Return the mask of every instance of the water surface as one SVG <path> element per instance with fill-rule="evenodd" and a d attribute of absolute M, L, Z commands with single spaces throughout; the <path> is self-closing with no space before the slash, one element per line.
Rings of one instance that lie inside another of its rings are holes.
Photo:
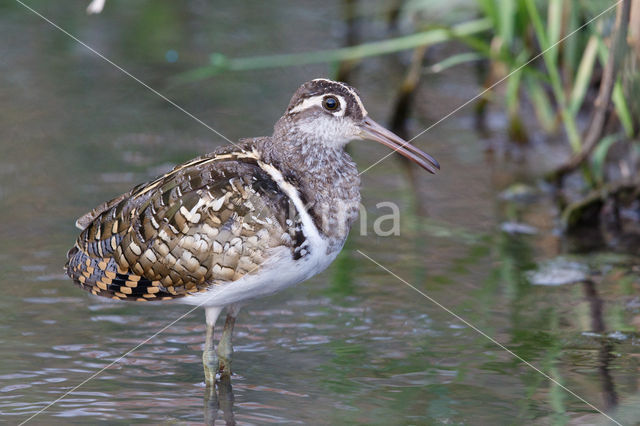
<path fill-rule="evenodd" d="M 241 313 L 236 325 L 233 388 L 222 387 L 217 403 L 204 389 L 201 361 L 205 314 L 196 310 L 31 421 L 38 424 L 200 422 L 219 406 L 218 423 L 234 420 L 243 424 L 287 423 L 460 424 L 534 423 L 550 424 L 607 422 L 601 415 L 361 255 L 360 250 L 506 346 L 563 385 L 627 425 L 638 420 L 640 290 L 636 259 L 622 253 L 597 252 L 579 256 L 566 253 L 556 231 L 554 206 L 535 183 L 540 157 L 558 149 L 558 145 L 535 145 L 520 163 L 508 155 L 487 156 L 485 149 L 493 143 L 474 132 L 472 110 L 464 110 L 415 141 L 440 161 L 444 168 L 437 177 L 420 172 L 413 186 L 398 158 L 391 157 L 361 176 L 367 235 L 357 225 L 338 260 L 329 270 L 288 291 L 250 304 Z M 90 297 L 62 275 L 65 254 L 77 235 L 74 219 L 99 203 L 194 156 L 213 150 L 226 142 L 17 4 L 4 2 L 0 21 L 0 284 L 3 296 L 0 300 L 0 412 L 4 421 L 18 424 L 186 312 L 187 306 L 120 303 Z M 131 2 L 109 0 L 102 16 L 86 17 L 81 2 L 58 6 L 39 0 L 28 3 L 232 139 L 268 134 L 299 83 L 330 73 L 325 65 L 222 75 L 193 85 L 169 86 L 169 77 L 206 61 L 209 52 L 220 51 L 236 56 L 337 47 L 342 43 L 341 2 L 334 1 L 312 10 L 314 2 L 232 3 L 151 1 Z M 460 69 L 449 75 L 425 78 L 410 131 L 415 134 L 477 93 L 473 69 Z M 394 91 L 402 77 L 402 58 L 386 57 L 365 62 L 354 77 L 372 116 L 382 122 L 390 113 Z M 530 271 L 556 256 L 583 265 L 594 280 L 555 286 L 531 284 Z M 375 207 L 382 201 L 395 201 L 402 209 L 400 236 L 379 237 L 373 233 L 373 221 L 389 211 Z M 362 141 L 352 146 L 353 156 L 363 170 L 388 152 L 383 148 Z M 502 141 L 504 120 L 497 112 L 491 115 L 492 141 Z M 528 182 L 532 196 L 520 197 L 503 193 L 515 182 Z M 372 27 L 378 37 L 386 36 L 382 27 Z"/>

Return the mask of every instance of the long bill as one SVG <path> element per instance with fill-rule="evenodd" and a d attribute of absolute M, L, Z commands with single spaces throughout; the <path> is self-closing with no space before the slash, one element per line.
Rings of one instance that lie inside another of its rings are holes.
<path fill-rule="evenodd" d="M 414 162 L 427 171 L 434 174 L 440 169 L 439 163 L 430 155 L 417 148 L 385 128 L 370 118 L 366 117 L 360 126 L 363 138 L 373 140 L 381 143 Z"/>

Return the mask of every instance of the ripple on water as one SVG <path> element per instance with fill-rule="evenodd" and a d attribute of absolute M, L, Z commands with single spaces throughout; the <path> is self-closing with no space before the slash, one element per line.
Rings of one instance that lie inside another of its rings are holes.
<path fill-rule="evenodd" d="M 140 317 L 136 316 L 132 316 L 110 315 L 95 315 L 91 316 L 90 320 L 96 322 L 100 322 L 104 321 L 113 323 L 118 324 L 125 325 L 133 323 L 140 323 Z"/>
<path fill-rule="evenodd" d="M 42 282 L 55 281 L 62 281 L 68 279 L 68 278 L 65 274 L 59 273 L 55 273 L 51 274 L 47 274 L 38 276 L 34 278 L 34 281 Z"/>
<path fill-rule="evenodd" d="M 10 385 L 0 388 L 0 392 L 6 393 L 7 392 L 11 392 L 22 389 L 30 388 L 33 385 L 29 384 L 13 384 L 15 385 Z"/>
<path fill-rule="evenodd" d="M 37 304 L 59 304 L 64 306 L 66 304 L 79 304 L 84 303 L 84 299 L 73 297 L 29 297 L 21 299 L 25 302 Z"/>

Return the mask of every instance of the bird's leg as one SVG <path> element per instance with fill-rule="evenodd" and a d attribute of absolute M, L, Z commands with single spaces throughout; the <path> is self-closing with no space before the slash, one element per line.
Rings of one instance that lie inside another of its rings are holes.
<path fill-rule="evenodd" d="M 218 359 L 214 344 L 214 329 L 215 323 L 222 309 L 219 307 L 205 307 L 206 321 L 206 336 L 205 345 L 202 357 L 205 378 L 205 382 L 208 387 L 215 385 L 216 374 L 218 370 Z"/>
<path fill-rule="evenodd" d="M 227 315 L 222 336 L 217 348 L 219 360 L 219 370 L 222 376 L 230 376 L 231 372 L 231 357 L 233 352 L 232 341 L 232 333 L 235 321 L 235 317 L 228 313 Z"/>
<path fill-rule="evenodd" d="M 227 315 L 221 339 L 220 340 L 217 351 L 219 359 L 219 371 L 222 376 L 231 376 L 231 357 L 233 352 L 232 341 L 232 336 L 235 320 L 239 312 L 240 308 L 238 305 L 231 305 L 227 310 Z"/>

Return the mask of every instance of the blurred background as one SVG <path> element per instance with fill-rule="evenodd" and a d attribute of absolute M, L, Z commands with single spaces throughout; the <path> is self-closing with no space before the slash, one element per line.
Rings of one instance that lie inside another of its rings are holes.
<path fill-rule="evenodd" d="M 639 116 L 640 1 L 560 0 L 359 0 L 257 2 L 108 0 L 100 14 L 87 14 L 88 1 L 60 2 L 25 0 L 26 4 L 231 139 L 268 135 L 299 84 L 317 77 L 337 78 L 358 87 L 370 116 L 407 138 L 439 160 L 443 171 L 432 177 L 394 155 L 362 174 L 362 194 L 368 220 L 353 230 L 342 254 L 326 272 L 294 288 L 245 307 L 236 326 L 233 386 L 215 401 L 205 394 L 200 357 L 204 339 L 204 312 L 194 312 L 34 419 L 34 424 L 199 422 L 242 423 L 494 424 L 498 423 L 605 424 L 608 420 L 359 254 L 360 249 L 623 424 L 637 424 L 640 413 L 640 312 L 638 138 Z M 115 303 L 90 297 L 63 275 L 64 256 L 76 239 L 75 219 L 98 204 L 193 157 L 213 150 L 227 142 L 15 1 L 0 1 L 0 349 L 0 412 L 5 422 L 19 423 L 188 310 L 186 305 Z M 390 211 L 375 206 L 382 201 L 396 202 L 402 210 L 400 236 L 375 236 L 373 221 Z M 354 142 L 348 148 L 362 171 L 390 152 L 376 143 Z"/>

